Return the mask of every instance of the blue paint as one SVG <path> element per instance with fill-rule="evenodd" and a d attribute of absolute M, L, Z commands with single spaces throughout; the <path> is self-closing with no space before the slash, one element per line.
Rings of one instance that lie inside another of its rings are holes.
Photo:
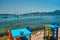
<path fill-rule="evenodd" d="M 24 36 L 20 39 L 24 40 L 28 40 L 28 36 Z"/>
<path fill-rule="evenodd" d="M 24 32 L 24 36 L 25 35 L 31 34 L 31 32 L 25 28 L 21 28 L 23 29 L 19 29 L 11 30 L 11 32 L 13 37 L 18 37 L 23 36 L 21 34 L 21 30 L 25 31 Z"/>
<path fill-rule="evenodd" d="M 57 28 L 56 27 L 55 25 L 49 25 L 49 27 L 53 28 Z"/>
<path fill-rule="evenodd" d="M 56 39 L 58 40 L 58 28 L 57 26 L 56 33 Z"/>
<path fill-rule="evenodd" d="M 52 33 L 52 40 L 54 40 L 54 32 L 55 32 L 53 28 Z"/>
<path fill-rule="evenodd" d="M 54 35 L 56 35 L 56 39 L 57 40 L 58 40 L 58 25 L 56 24 L 51 24 L 53 25 L 49 24 L 50 29 L 51 27 L 52 33 L 52 40 L 55 40 L 54 37 L 55 39 Z M 56 34 L 55 33 L 56 30 Z"/>
<path fill-rule="evenodd" d="M 28 30 L 32 32 L 32 28 L 30 27 L 26 27 Z"/>

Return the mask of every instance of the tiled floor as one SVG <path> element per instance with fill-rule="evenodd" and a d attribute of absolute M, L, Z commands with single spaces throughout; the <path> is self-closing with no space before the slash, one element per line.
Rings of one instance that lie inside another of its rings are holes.
<path fill-rule="evenodd" d="M 43 40 L 43 38 L 44 34 L 40 32 L 40 34 L 38 34 L 32 35 L 32 36 L 31 40 Z M 58 40 L 60 40 L 60 27 L 59 30 L 58 35 L 59 33 L 58 37 Z"/>
<path fill-rule="evenodd" d="M 42 32 L 38 33 L 40 34 L 35 34 L 31 36 L 31 40 L 44 40 L 43 37 L 44 37 L 44 33 Z M 59 36 L 58 34 L 59 38 L 58 40 L 60 40 L 60 27 L 59 29 L 59 34 L 58 32 Z"/>
<path fill-rule="evenodd" d="M 36 34 L 32 36 L 31 40 L 43 40 L 43 35 L 44 37 L 43 33 L 39 33 L 41 34 Z"/>

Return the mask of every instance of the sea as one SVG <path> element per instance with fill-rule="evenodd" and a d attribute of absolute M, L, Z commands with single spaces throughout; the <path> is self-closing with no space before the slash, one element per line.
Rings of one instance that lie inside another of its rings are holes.
<path fill-rule="evenodd" d="M 60 26 L 60 16 L 29 16 L 27 17 L 23 17 L 17 18 L 15 17 L 3 18 L 0 17 L 0 33 L 5 32 L 9 29 L 7 28 L 14 29 L 27 27 L 30 27 L 34 29 L 42 29 L 45 24 L 49 24 L 56 23 Z"/>

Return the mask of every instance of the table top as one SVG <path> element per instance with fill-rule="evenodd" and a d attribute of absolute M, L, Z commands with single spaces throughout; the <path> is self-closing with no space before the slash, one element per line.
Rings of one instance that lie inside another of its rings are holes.
<path fill-rule="evenodd" d="M 22 35 L 21 34 L 21 30 L 25 31 L 24 32 L 23 36 L 24 35 L 28 35 L 32 33 L 32 31 L 31 33 L 28 29 L 24 28 L 21 28 L 23 29 L 16 29 L 12 30 L 11 29 L 12 37 L 21 37 Z"/>
<path fill-rule="evenodd" d="M 52 28 L 57 28 L 59 26 L 53 25 L 48 25 Z"/>

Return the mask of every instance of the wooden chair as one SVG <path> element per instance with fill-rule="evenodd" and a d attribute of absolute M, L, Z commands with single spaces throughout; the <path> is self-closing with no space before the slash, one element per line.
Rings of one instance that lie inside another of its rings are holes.
<path fill-rule="evenodd" d="M 14 38 L 12 36 L 12 32 L 11 34 L 10 29 L 8 29 L 8 33 L 9 37 L 10 40 L 14 40 Z"/>
<path fill-rule="evenodd" d="M 19 37 L 17 37 L 16 40 L 21 40 L 21 38 Z"/>

